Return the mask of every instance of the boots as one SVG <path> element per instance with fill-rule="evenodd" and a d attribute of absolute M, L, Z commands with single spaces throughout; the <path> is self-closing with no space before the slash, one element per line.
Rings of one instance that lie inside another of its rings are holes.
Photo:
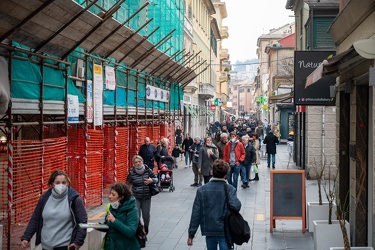
<path fill-rule="evenodd" d="M 146 235 L 148 235 L 149 229 L 150 228 L 145 226 L 144 228 L 145 230 Z"/>
<path fill-rule="evenodd" d="M 249 180 L 250 181 L 259 181 L 259 178 L 258 173 L 255 173 L 255 177 L 254 178 Z"/>

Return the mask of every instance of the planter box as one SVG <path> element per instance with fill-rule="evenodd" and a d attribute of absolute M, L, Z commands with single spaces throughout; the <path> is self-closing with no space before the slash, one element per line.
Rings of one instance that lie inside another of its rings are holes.
<path fill-rule="evenodd" d="M 329 216 L 329 203 L 327 202 L 323 202 L 322 205 L 319 205 L 319 202 L 307 202 L 307 225 L 309 232 L 314 232 L 314 226 L 313 221 L 316 220 L 328 220 Z M 334 201 L 332 209 L 332 218 L 336 218 L 336 204 Z"/>
<path fill-rule="evenodd" d="M 351 249 L 356 250 L 374 250 L 374 248 L 372 247 L 351 247 Z M 345 250 L 344 247 L 331 247 L 330 250 Z"/>
<path fill-rule="evenodd" d="M 344 245 L 341 228 L 338 220 L 332 220 L 332 224 L 328 224 L 328 220 L 315 220 L 314 222 L 313 220 L 314 228 L 314 249 L 317 250 L 330 250 L 330 247 L 343 247 Z M 345 226 L 348 233 L 349 236 L 350 234 L 350 226 L 347 220 Z"/>

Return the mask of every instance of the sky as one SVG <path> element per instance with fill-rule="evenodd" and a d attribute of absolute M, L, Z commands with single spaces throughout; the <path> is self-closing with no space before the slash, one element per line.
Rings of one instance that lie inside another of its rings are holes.
<path fill-rule="evenodd" d="M 227 48 L 229 51 L 231 64 L 235 63 L 237 60 L 242 61 L 249 59 L 257 58 L 256 51 L 257 38 L 263 34 L 269 33 L 269 30 L 273 28 L 278 28 L 288 23 L 294 22 L 294 17 L 289 17 L 294 15 L 293 11 L 285 9 L 286 0 L 221 0 L 226 3 L 227 14 L 227 18 L 223 19 L 223 25 L 228 27 L 229 38 L 223 40 L 223 48 Z"/>

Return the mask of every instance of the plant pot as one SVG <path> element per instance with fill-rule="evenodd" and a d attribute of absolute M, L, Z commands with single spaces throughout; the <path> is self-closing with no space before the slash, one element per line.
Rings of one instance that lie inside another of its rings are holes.
<path fill-rule="evenodd" d="M 374 248 L 372 247 L 351 247 L 351 250 L 374 250 Z M 345 248 L 343 247 L 330 247 L 330 250 L 345 250 Z"/>
<path fill-rule="evenodd" d="M 314 232 L 314 226 L 313 221 L 316 220 L 328 220 L 329 216 L 329 203 L 327 202 L 323 202 L 323 204 L 319 206 L 319 202 L 307 202 L 307 225 L 309 232 Z M 336 218 L 336 206 L 335 202 L 333 202 L 332 213 L 332 218 Z"/>
<path fill-rule="evenodd" d="M 314 222 L 313 220 L 314 228 L 314 249 L 317 250 L 329 250 L 331 246 L 332 247 L 343 247 L 344 243 L 341 228 L 338 220 L 332 220 L 332 224 L 328 224 L 328 220 L 315 220 Z M 350 235 L 350 227 L 349 222 L 345 221 L 345 225 L 348 235 Z"/>

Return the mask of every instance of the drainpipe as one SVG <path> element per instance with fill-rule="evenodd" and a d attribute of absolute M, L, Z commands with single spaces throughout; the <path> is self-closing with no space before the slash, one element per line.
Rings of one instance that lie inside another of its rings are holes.
<path fill-rule="evenodd" d="M 325 155 L 325 106 L 322 106 L 322 158 L 321 163 L 323 167 Z"/>

